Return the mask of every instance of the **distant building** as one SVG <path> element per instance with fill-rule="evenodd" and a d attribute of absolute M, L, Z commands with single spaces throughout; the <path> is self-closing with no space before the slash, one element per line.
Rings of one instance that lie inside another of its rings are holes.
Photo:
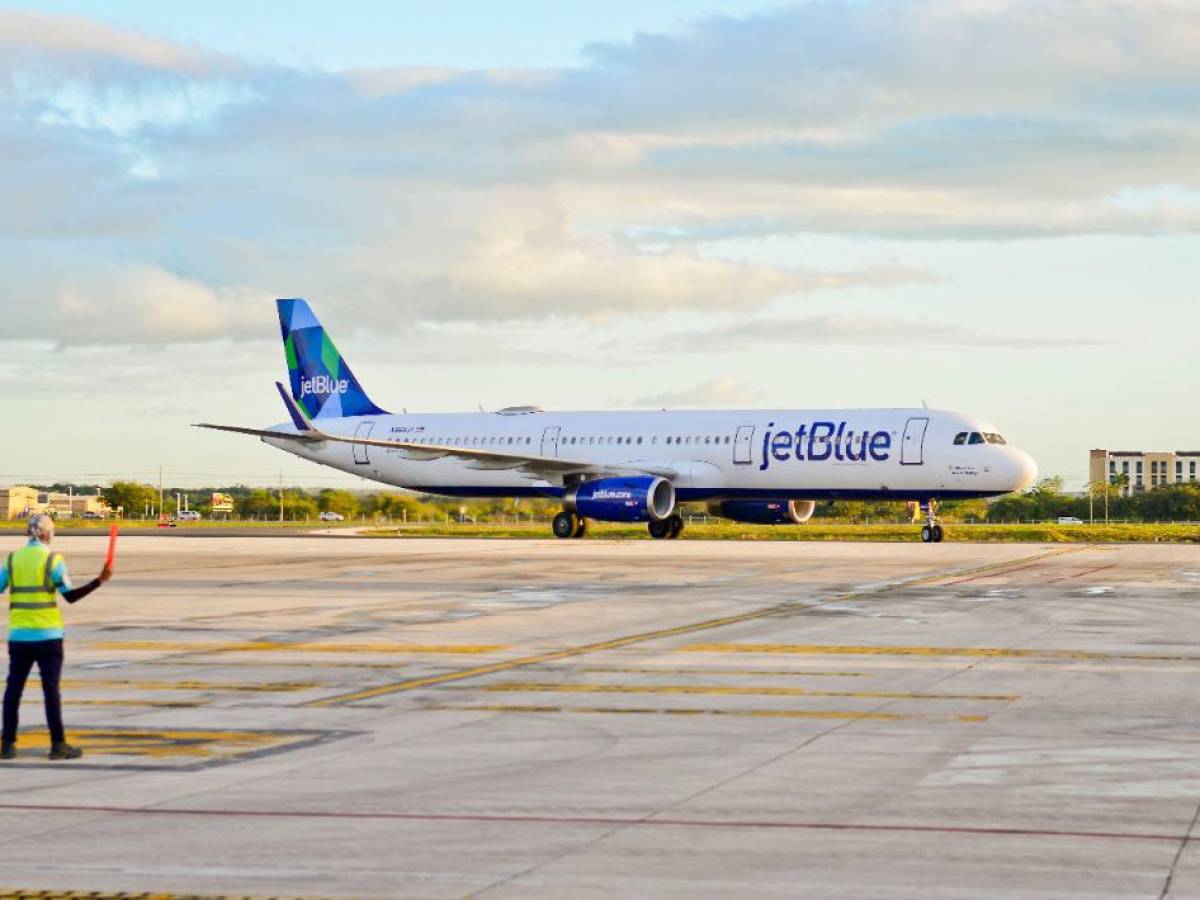
<path fill-rule="evenodd" d="M 20 518 L 37 509 L 39 492 L 33 488 L 21 486 L 12 486 L 10 487 L 0 487 L 0 518 L 8 520 Z"/>
<path fill-rule="evenodd" d="M 0 487 L 0 518 L 11 520 L 25 517 L 34 513 L 47 513 L 57 518 L 81 517 L 88 513 L 109 517 L 113 511 L 100 495 L 84 495 L 42 491 L 26 486 Z"/>
<path fill-rule="evenodd" d="M 1119 475 L 1128 475 L 1128 484 L 1121 489 L 1121 495 L 1126 496 L 1165 485 L 1197 481 L 1199 476 L 1200 450 L 1190 451 L 1119 451 L 1100 449 L 1090 451 L 1089 480 L 1094 483 L 1111 482 Z"/>

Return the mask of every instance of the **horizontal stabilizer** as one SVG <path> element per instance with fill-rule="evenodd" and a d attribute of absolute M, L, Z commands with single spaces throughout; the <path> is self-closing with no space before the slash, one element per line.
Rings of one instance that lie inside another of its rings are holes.
<path fill-rule="evenodd" d="M 197 427 L 256 436 L 308 442 L 320 442 L 324 439 L 315 432 L 303 433 L 293 433 L 214 424 L 206 423 L 194 423 L 192 427 Z"/>

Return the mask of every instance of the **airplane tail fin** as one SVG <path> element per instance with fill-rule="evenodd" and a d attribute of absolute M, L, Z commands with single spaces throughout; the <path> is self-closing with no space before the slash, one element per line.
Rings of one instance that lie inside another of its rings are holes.
<path fill-rule="evenodd" d="M 276 300 L 291 384 L 291 395 L 305 419 L 315 419 L 387 414 L 370 400 L 305 300 L 296 298 Z"/>

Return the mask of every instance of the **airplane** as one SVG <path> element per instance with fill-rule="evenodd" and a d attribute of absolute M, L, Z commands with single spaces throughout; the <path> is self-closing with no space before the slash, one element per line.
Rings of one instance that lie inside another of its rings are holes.
<path fill-rule="evenodd" d="M 539 406 L 511 406 L 489 413 L 391 414 L 371 401 L 305 299 L 276 300 L 291 387 L 275 382 L 291 421 L 262 429 L 204 423 L 195 426 L 249 435 L 304 459 L 374 481 L 419 492 L 458 497 L 547 497 L 561 500 L 562 510 L 551 521 L 557 538 L 582 538 L 590 520 L 645 523 L 653 539 L 677 539 L 685 525 L 678 504 L 703 500 L 712 515 L 746 524 L 800 524 L 811 518 L 818 500 L 840 499 L 918 502 L 924 519 L 920 539 L 928 544 L 943 541 L 945 531 L 936 514 L 939 500 L 993 497 L 1024 489 L 1035 481 L 1037 465 L 1028 453 L 1008 443 L 994 426 L 966 414 L 926 408 L 548 412 Z"/>

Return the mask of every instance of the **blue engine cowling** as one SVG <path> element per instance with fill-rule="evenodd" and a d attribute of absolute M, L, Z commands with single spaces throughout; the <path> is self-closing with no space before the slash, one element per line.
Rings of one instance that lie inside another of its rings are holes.
<path fill-rule="evenodd" d="M 665 519 L 674 512 L 676 503 L 674 486 L 663 477 L 647 476 L 598 479 L 567 488 L 563 499 L 565 508 L 585 518 L 616 522 L 639 522 Z"/>
<path fill-rule="evenodd" d="M 759 501 L 741 500 L 726 500 L 709 504 L 708 509 L 711 515 L 743 523 L 756 524 L 801 524 L 811 518 L 815 509 L 815 501 L 798 501 L 776 500 Z"/>

